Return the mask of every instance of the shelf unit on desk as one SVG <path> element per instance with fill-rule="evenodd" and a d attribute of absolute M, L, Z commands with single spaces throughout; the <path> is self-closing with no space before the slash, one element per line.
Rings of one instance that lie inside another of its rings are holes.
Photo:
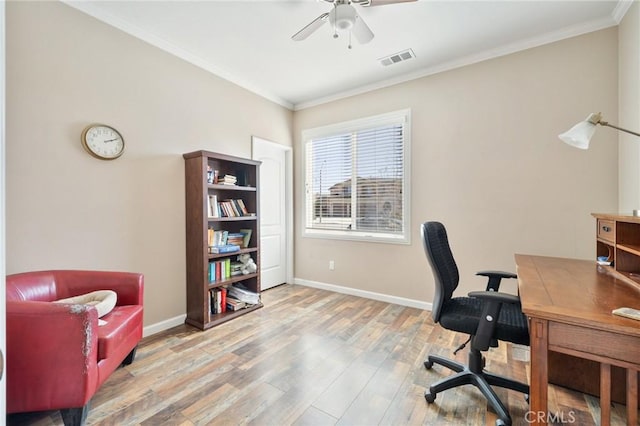
<path fill-rule="evenodd" d="M 640 217 L 626 215 L 591 213 L 597 219 L 596 246 L 597 256 L 607 256 L 612 263 L 608 268 L 626 281 L 640 287 Z"/>

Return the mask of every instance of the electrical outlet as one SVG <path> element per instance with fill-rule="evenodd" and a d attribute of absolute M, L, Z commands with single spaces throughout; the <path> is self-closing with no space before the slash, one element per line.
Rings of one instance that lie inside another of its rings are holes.
<path fill-rule="evenodd" d="M 334 260 L 330 260 L 329 263 L 329 270 L 334 270 L 335 268 L 335 264 Z"/>

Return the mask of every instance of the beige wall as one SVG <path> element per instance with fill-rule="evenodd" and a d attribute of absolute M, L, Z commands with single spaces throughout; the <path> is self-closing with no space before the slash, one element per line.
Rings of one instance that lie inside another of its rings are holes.
<path fill-rule="evenodd" d="M 640 133 L 640 5 L 636 0 L 627 12 L 619 27 L 619 48 L 618 52 L 619 60 L 619 126 Z M 627 214 L 640 207 L 640 138 L 620 131 L 619 136 L 619 211 Z M 614 124 L 613 120 L 609 120 Z"/>
<path fill-rule="evenodd" d="M 612 28 L 559 42 L 296 112 L 294 118 L 294 139 L 297 148 L 304 129 L 405 108 L 412 109 L 411 217 L 412 243 L 408 246 L 301 238 L 303 199 L 300 148 L 295 159 L 297 229 L 295 273 L 297 278 L 427 302 L 432 302 L 433 283 L 419 236 L 419 223 L 428 220 L 440 220 L 445 224 L 463 279 L 462 292 L 475 289 L 485 281 L 472 275 L 480 269 L 514 269 L 513 253 L 524 253 L 592 259 L 595 254 L 594 223 L 591 212 L 616 210 L 617 204 L 617 134 L 612 131 L 597 131 L 589 151 L 577 150 L 562 143 L 556 136 L 594 111 L 602 111 L 613 122 L 617 120 L 617 28 Z M 335 259 L 335 271 L 328 270 L 329 259 Z"/>
<path fill-rule="evenodd" d="M 185 314 L 185 234 L 183 153 L 201 149 L 251 157 L 251 134 L 291 146 L 292 112 L 208 73 L 63 4 L 55 2 L 8 2 L 6 10 L 7 43 L 6 218 L 7 273 L 53 268 L 100 269 L 144 272 L 146 278 L 145 326 Z M 103 122 L 116 127 L 125 137 L 126 151 L 120 159 L 110 162 L 93 159 L 81 148 L 80 135 L 84 127 L 91 122 Z"/>

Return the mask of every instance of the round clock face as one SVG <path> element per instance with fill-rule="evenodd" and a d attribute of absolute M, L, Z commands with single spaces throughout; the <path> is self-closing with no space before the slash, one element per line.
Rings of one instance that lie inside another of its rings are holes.
<path fill-rule="evenodd" d="M 99 159 L 111 160 L 120 157 L 124 151 L 124 139 L 117 130 L 109 126 L 100 124 L 93 124 L 84 129 L 82 136 L 82 141 L 83 145 L 88 152 Z"/>

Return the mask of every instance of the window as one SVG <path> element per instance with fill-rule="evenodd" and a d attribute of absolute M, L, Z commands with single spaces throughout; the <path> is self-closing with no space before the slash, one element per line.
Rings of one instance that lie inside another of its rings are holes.
<path fill-rule="evenodd" d="M 410 110 L 404 110 L 372 117 L 303 131 L 305 187 L 305 216 L 304 235 L 345 239 L 403 243 L 409 243 L 409 168 Z"/>

